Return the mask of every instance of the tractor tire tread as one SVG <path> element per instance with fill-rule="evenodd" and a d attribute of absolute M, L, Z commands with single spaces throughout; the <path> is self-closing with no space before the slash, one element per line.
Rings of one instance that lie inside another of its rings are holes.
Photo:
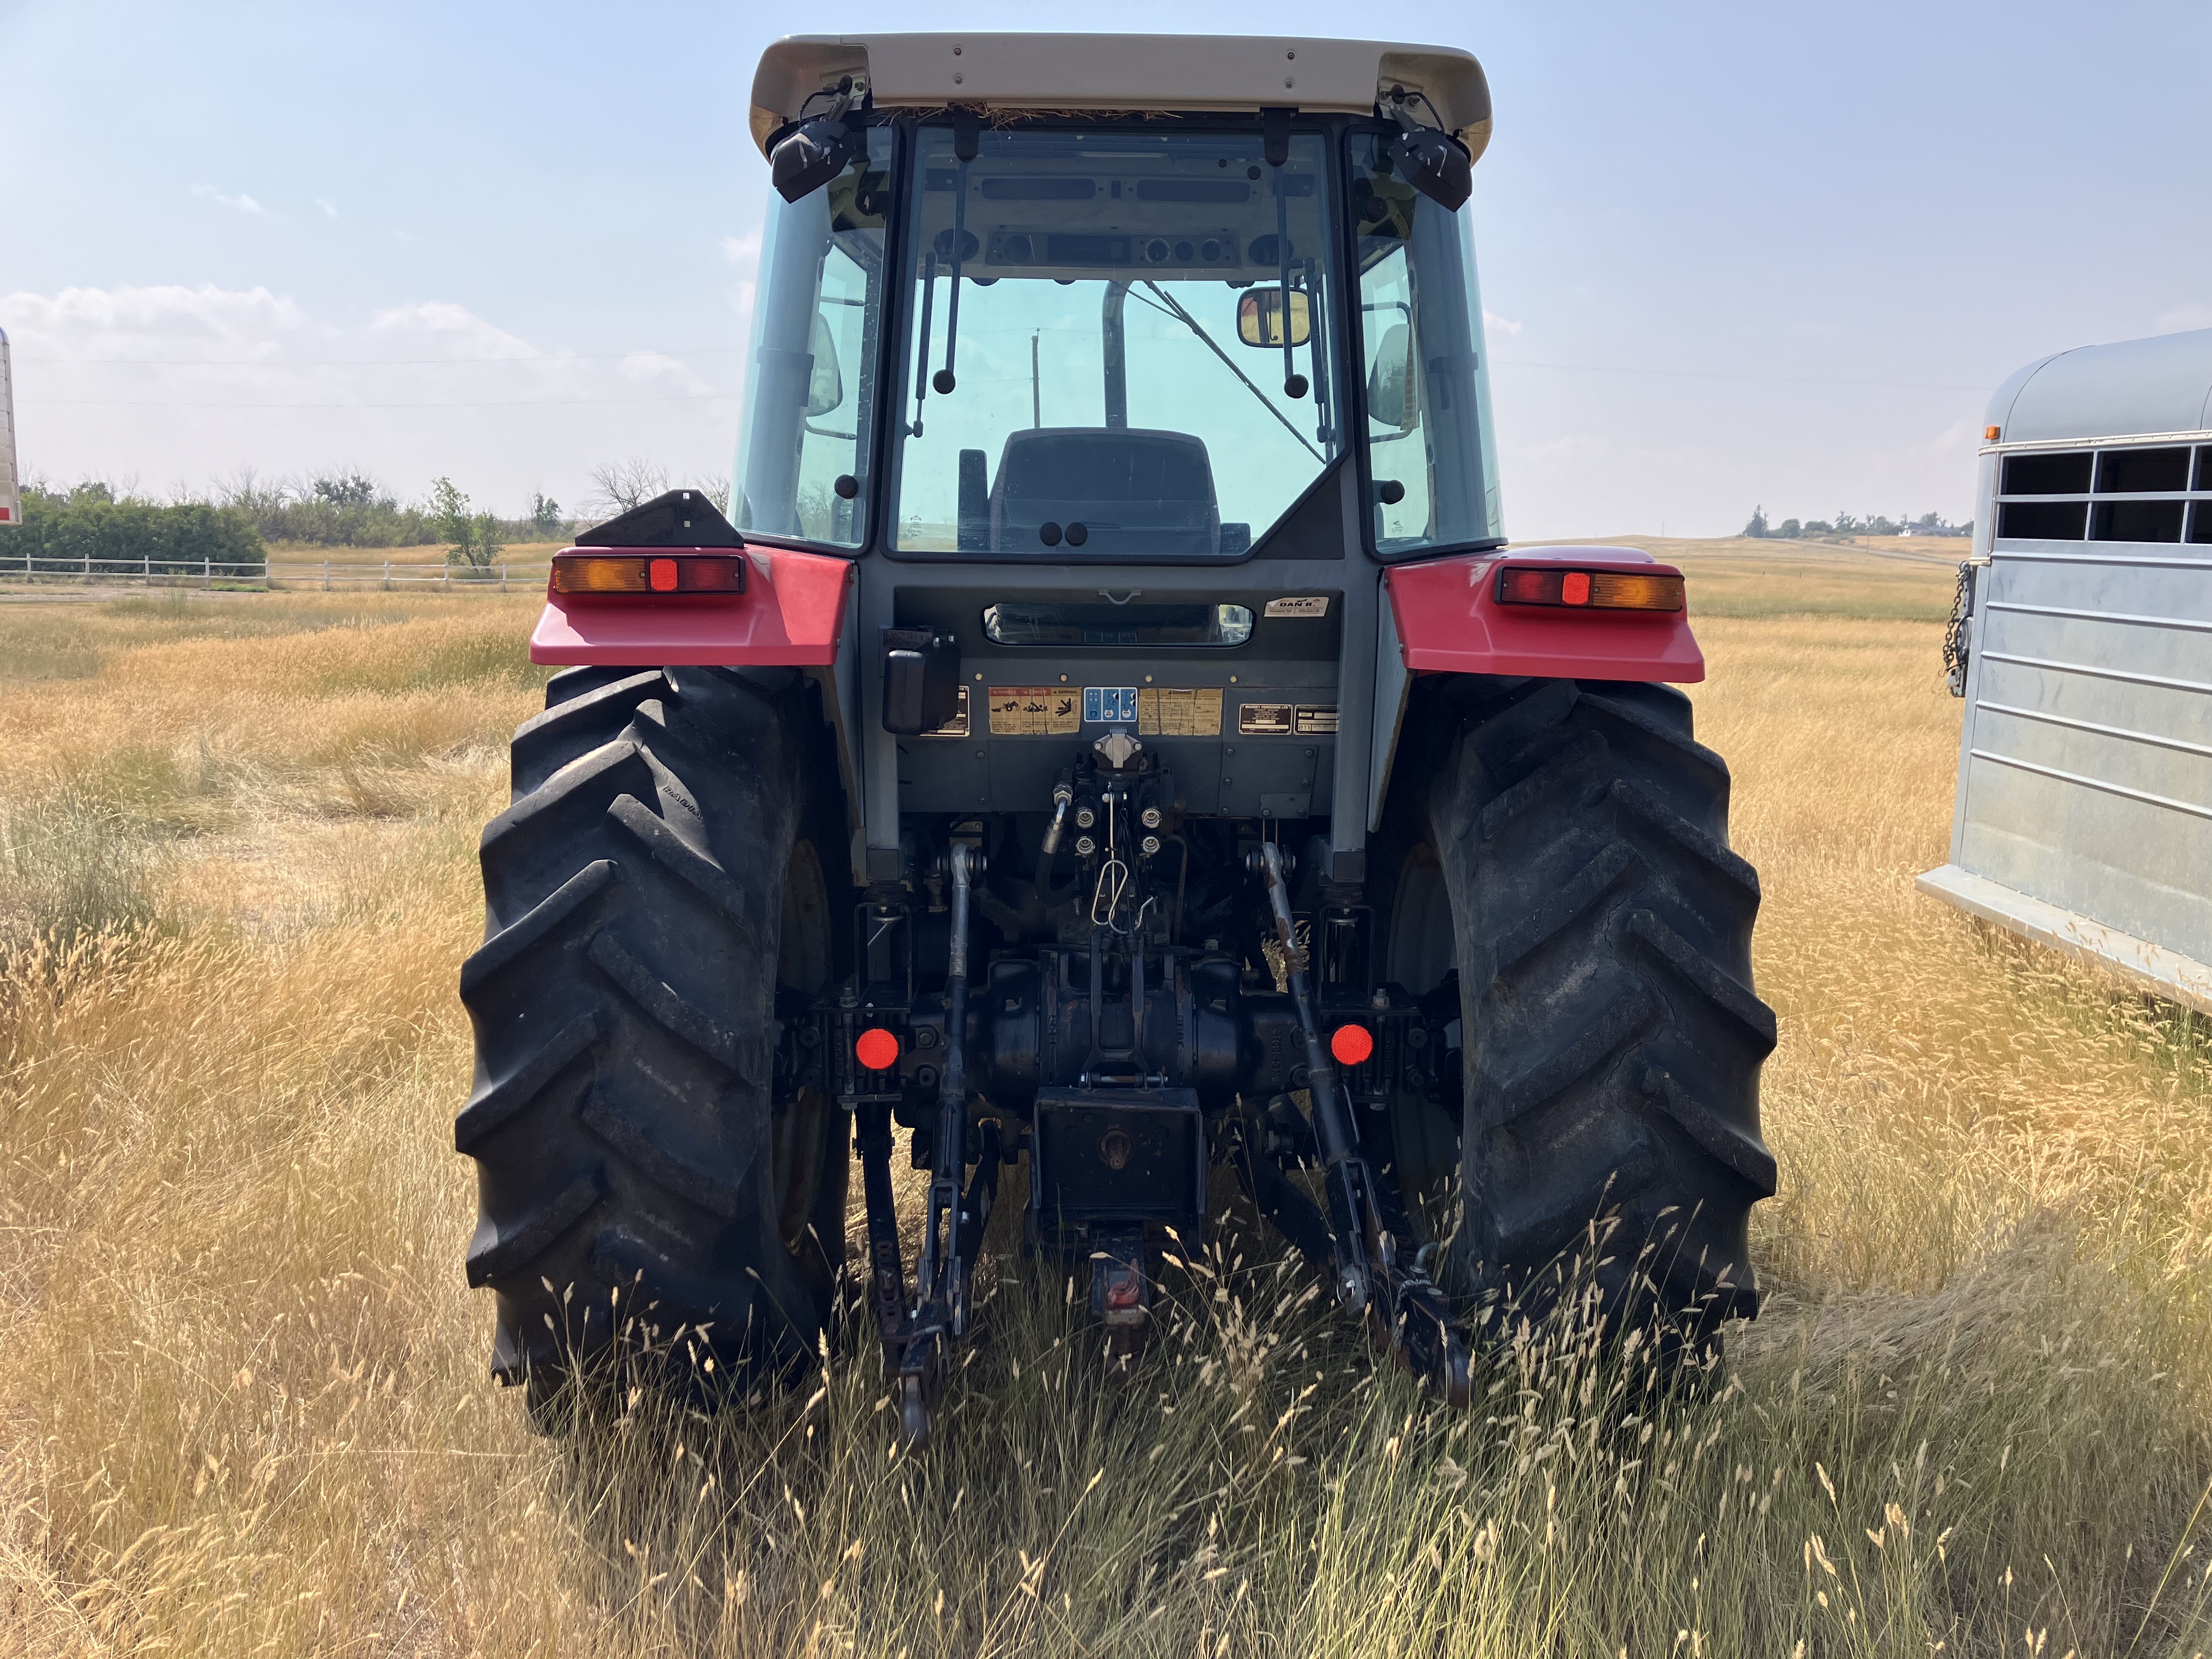
<path fill-rule="evenodd" d="M 620 677 L 590 685 L 556 702 L 550 700 L 546 710 L 516 727 L 511 744 L 511 784 L 514 799 L 520 799 L 543 783 L 552 772 L 580 754 L 590 753 L 621 732 L 639 702 L 663 693 L 669 684 L 661 670 L 622 670 Z"/>
<path fill-rule="evenodd" d="M 1425 757 L 1406 788 L 1423 834 L 1443 863 L 1454 915 L 1468 1063 L 1462 1176 L 1466 1218 L 1452 1246 L 1462 1289 L 1513 1301 L 1521 1316 L 1537 1321 L 1571 1303 L 1579 1273 L 1613 1328 L 1656 1322 L 1686 1342 L 1712 1342 L 1721 1320 L 1757 1309 L 1747 1231 L 1750 1204 L 1773 1192 L 1773 1159 L 1758 1134 L 1757 1072 L 1777 1040 L 1774 1016 L 1752 989 L 1749 938 L 1760 894 L 1756 872 L 1726 844 L 1729 771 L 1721 757 L 1694 739 L 1690 701 L 1673 688 L 1618 683 L 1475 682 L 1425 689 L 1407 754 Z"/>
<path fill-rule="evenodd" d="M 476 1091 L 455 1119 L 455 1150 L 467 1155 L 514 1118 L 598 1041 L 606 1029 L 603 1017 L 595 1010 L 580 1014 L 555 1032 L 546 1042 L 524 1057 L 519 1066 L 506 1077 Z"/>
<path fill-rule="evenodd" d="M 477 1163 L 480 1221 L 468 1253 L 469 1283 L 490 1285 L 498 1304 L 493 1368 L 504 1381 L 538 1383 L 598 1354 L 650 1350 L 669 1320 L 637 1315 L 655 1302 L 717 1320 L 713 1376 L 738 1385 L 759 1365 L 780 1369 L 817 1352 L 836 1306 L 842 1233 L 797 1255 L 784 1237 L 777 1185 L 776 985 L 787 869 L 803 817 L 819 794 L 812 691 L 795 672 L 676 668 L 555 679 L 549 712 L 525 727 L 530 787 L 487 826 L 480 842 L 487 909 L 486 939 L 464 965 L 461 992 L 477 1034 L 477 1085 L 454 1121 L 455 1144 Z M 842 1147 L 834 1108 L 822 1133 Z"/>
<path fill-rule="evenodd" d="M 604 1193 L 604 1176 L 593 1170 L 573 1180 L 551 1198 L 517 1217 L 510 1225 L 495 1230 L 490 1217 L 485 1217 L 467 1253 L 467 1278 L 471 1287 L 481 1287 L 517 1275 L 546 1251 L 599 1201 Z"/>

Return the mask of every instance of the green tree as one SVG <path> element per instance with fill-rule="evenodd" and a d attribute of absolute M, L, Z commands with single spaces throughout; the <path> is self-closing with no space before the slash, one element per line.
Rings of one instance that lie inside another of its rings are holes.
<path fill-rule="evenodd" d="M 499 550 L 496 518 L 489 514 L 471 514 L 469 497 L 455 487 L 448 477 L 441 477 L 432 481 L 430 513 L 438 539 L 447 544 L 447 562 L 477 568 L 488 568 Z"/>
<path fill-rule="evenodd" d="M 534 492 L 529 521 L 532 529 L 547 539 L 558 535 L 561 521 L 561 511 L 558 502 L 540 492 Z"/>

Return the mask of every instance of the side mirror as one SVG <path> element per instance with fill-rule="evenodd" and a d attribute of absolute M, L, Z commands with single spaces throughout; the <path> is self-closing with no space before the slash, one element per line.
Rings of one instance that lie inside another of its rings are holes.
<path fill-rule="evenodd" d="M 844 395 L 840 365 L 832 333 L 823 315 L 817 311 L 811 323 L 809 349 L 813 360 L 805 415 L 810 418 L 827 414 L 842 405 Z"/>
<path fill-rule="evenodd" d="M 1419 424 L 1419 410 L 1414 394 L 1411 333 L 1407 325 L 1400 321 L 1385 329 L 1373 360 L 1367 387 L 1368 414 L 1370 423 L 1410 432 Z"/>
<path fill-rule="evenodd" d="M 1311 317 L 1309 295 L 1298 289 L 1289 292 L 1286 309 L 1284 291 L 1279 286 L 1271 285 L 1248 289 L 1240 297 L 1238 307 L 1238 336 L 1246 346 L 1280 349 L 1285 345 L 1285 309 L 1290 345 L 1304 345 L 1311 336 Z"/>

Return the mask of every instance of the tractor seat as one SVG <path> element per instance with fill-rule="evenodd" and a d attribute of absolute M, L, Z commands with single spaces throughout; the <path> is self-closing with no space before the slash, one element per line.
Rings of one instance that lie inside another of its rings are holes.
<path fill-rule="evenodd" d="M 988 501 L 991 550 L 1064 558 L 1072 545 L 1085 556 L 1210 555 L 1220 552 L 1220 522 L 1208 454 L 1201 438 L 1176 432 L 1118 428 L 1062 428 L 1015 430 L 1006 441 Z M 1047 525 L 1056 526 L 1060 536 L 1049 543 L 1040 534 Z M 1081 526 L 1081 541 L 1066 539 L 1070 526 Z"/>

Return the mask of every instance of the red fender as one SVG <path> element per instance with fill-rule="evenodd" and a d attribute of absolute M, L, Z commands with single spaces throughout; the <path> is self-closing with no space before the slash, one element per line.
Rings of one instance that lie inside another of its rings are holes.
<path fill-rule="evenodd" d="M 855 568 L 847 559 L 755 544 L 744 550 L 750 566 L 744 594 L 731 596 L 557 595 L 548 587 L 547 603 L 531 639 L 530 657 L 537 664 L 632 665 L 832 665 Z M 594 555 L 665 555 L 677 549 L 568 549 Z"/>
<path fill-rule="evenodd" d="M 1680 571 L 1634 548 L 1562 545 L 1455 556 L 1392 567 L 1384 576 L 1406 668 L 1415 672 L 1630 681 L 1699 682 L 1705 678 L 1705 661 L 1690 629 L 1687 611 L 1661 612 L 1500 605 L 1496 597 L 1498 570 L 1510 565 L 1570 563 L 1577 568 L 1680 575 Z"/>

